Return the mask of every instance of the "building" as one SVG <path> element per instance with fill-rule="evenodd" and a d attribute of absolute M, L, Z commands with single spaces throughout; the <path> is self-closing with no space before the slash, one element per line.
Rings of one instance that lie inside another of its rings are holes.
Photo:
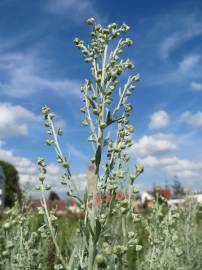
<path fill-rule="evenodd" d="M 0 207 L 4 207 L 4 203 L 5 193 L 4 195 L 5 191 L 5 177 L 4 172 L 2 167 L 0 165 Z"/>

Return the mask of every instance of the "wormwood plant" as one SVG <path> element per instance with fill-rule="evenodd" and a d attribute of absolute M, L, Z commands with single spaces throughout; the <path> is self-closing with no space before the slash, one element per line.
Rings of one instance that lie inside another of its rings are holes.
<path fill-rule="evenodd" d="M 28 198 L 23 195 L 22 200 L 23 204 L 19 205 L 18 200 L 15 204 L 13 208 L 8 210 L 4 212 L 4 219 L 1 225 L 0 230 L 0 270 L 35 270 L 44 269 L 43 266 L 46 261 L 48 246 L 48 233 L 44 234 L 44 225 L 40 226 L 36 232 L 31 230 L 33 219 L 32 214 L 30 210 Z"/>
<path fill-rule="evenodd" d="M 80 110 L 84 117 L 83 126 L 89 128 L 89 136 L 88 140 L 92 145 L 93 154 L 91 160 L 95 167 L 95 174 L 92 194 L 89 192 L 82 198 L 78 196 L 77 186 L 71 174 L 70 165 L 59 144 L 59 138 L 62 134 L 62 130 L 55 128 L 54 121 L 55 114 L 46 105 L 42 110 L 45 125 L 48 129 L 49 138 L 45 142 L 49 145 L 53 145 L 55 149 L 57 162 L 64 168 L 64 174 L 60 180 L 61 184 L 66 186 L 67 194 L 78 201 L 85 217 L 80 220 L 75 243 L 73 243 L 71 255 L 65 258 L 57 242 L 57 235 L 54 223 L 56 219 L 55 215 L 49 213 L 45 198 L 45 192 L 51 188 L 46 179 L 47 165 L 43 158 L 37 159 L 40 172 L 40 183 L 37 187 L 42 193 L 42 206 L 39 211 L 44 215 L 45 222 L 44 227 L 50 234 L 55 247 L 58 263 L 54 269 L 59 269 L 127 269 L 126 251 L 134 246 L 137 252 L 143 247 L 138 244 L 138 235 L 127 230 L 128 221 L 135 222 L 139 220 L 138 215 L 134 213 L 131 201 L 132 194 L 137 192 L 134 183 L 139 174 L 143 173 L 143 167 L 137 164 L 130 174 L 128 168 L 129 157 L 127 151 L 132 145 L 131 135 L 135 131 L 128 119 L 134 107 L 129 101 L 135 89 L 135 84 L 141 77 L 133 72 L 134 65 L 130 59 L 124 59 L 123 54 L 126 47 L 130 47 L 133 43 L 130 38 L 121 38 L 130 28 L 125 22 L 120 27 L 115 23 L 109 24 L 106 28 L 96 23 L 95 18 L 89 18 L 86 23 L 91 27 L 90 40 L 88 45 L 82 40 L 75 38 L 74 43 L 82 54 L 91 71 L 89 79 L 86 79 L 81 89 L 83 101 L 83 106 Z M 116 193 L 123 180 L 128 191 L 121 203 L 116 200 Z M 117 221 L 119 238 L 112 225 L 112 219 Z M 96 198 L 101 195 L 101 205 L 97 205 Z M 106 201 L 110 194 L 110 202 Z M 121 81 L 125 81 L 122 86 Z"/>

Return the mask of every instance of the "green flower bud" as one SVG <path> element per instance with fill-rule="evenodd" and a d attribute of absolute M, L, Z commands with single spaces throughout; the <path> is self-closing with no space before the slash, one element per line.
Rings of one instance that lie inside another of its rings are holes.
<path fill-rule="evenodd" d="M 135 90 L 135 86 L 134 85 L 130 85 L 130 89 L 131 91 Z"/>
<path fill-rule="evenodd" d="M 132 191 L 134 194 L 139 193 L 139 191 L 135 186 Z"/>
<path fill-rule="evenodd" d="M 134 223 L 141 221 L 140 220 L 140 216 L 137 214 L 132 213 L 132 219 Z"/>
<path fill-rule="evenodd" d="M 42 109 L 42 113 L 43 115 L 47 115 L 50 111 L 50 109 L 46 106 L 45 105 Z"/>
<path fill-rule="evenodd" d="M 91 135 L 88 139 L 89 142 L 96 142 L 96 140 L 94 136 L 95 135 Z"/>
<path fill-rule="evenodd" d="M 58 136 L 61 136 L 63 133 L 61 128 L 59 128 L 57 132 Z"/>
<path fill-rule="evenodd" d="M 41 185 L 36 185 L 35 188 L 37 190 L 41 190 Z"/>
<path fill-rule="evenodd" d="M 48 132 L 48 135 L 53 135 L 53 134 L 52 130 L 48 130 L 47 134 Z"/>
<path fill-rule="evenodd" d="M 52 120 L 55 116 L 55 114 L 53 113 L 49 113 L 49 118 Z"/>
<path fill-rule="evenodd" d="M 120 203 L 121 206 L 125 208 L 128 206 L 128 202 L 125 198 L 125 200 L 122 200 Z"/>
<path fill-rule="evenodd" d="M 94 58 L 93 60 L 93 57 L 88 57 L 90 58 L 86 58 L 83 60 L 87 63 L 89 63 L 93 62 Z"/>
<path fill-rule="evenodd" d="M 140 75 L 138 74 L 136 75 L 135 75 L 133 79 L 135 80 L 133 81 L 140 81 Z"/>
<path fill-rule="evenodd" d="M 86 21 L 87 24 L 90 25 L 94 25 L 95 24 L 95 20 L 92 16 L 90 19 L 89 17 Z"/>
<path fill-rule="evenodd" d="M 123 171 L 119 171 L 117 175 L 119 177 L 117 178 L 123 179 L 124 177 L 124 172 Z"/>
<path fill-rule="evenodd" d="M 86 112 L 86 108 L 84 107 L 80 109 L 80 112 L 85 113 Z"/>
<path fill-rule="evenodd" d="M 136 251 L 138 252 L 142 250 L 142 246 L 140 245 L 136 245 Z"/>
<path fill-rule="evenodd" d="M 123 32 L 127 32 L 130 28 L 126 23 L 123 23 L 121 27 L 121 29 Z"/>
<path fill-rule="evenodd" d="M 75 38 L 74 41 L 73 41 L 76 46 L 82 41 L 78 38 Z"/>
<path fill-rule="evenodd" d="M 130 174 L 130 178 L 132 182 L 137 178 L 137 174 L 134 172 Z"/>
<path fill-rule="evenodd" d="M 65 168 L 69 168 L 69 163 L 66 161 L 64 161 L 62 165 L 64 169 Z"/>
<path fill-rule="evenodd" d="M 127 91 L 126 94 L 126 96 L 131 96 L 131 92 L 129 91 Z"/>
<path fill-rule="evenodd" d="M 45 190 L 47 190 L 47 191 L 51 189 L 52 187 L 52 186 L 48 184 L 46 185 L 45 186 Z"/>
<path fill-rule="evenodd" d="M 9 254 L 9 252 L 7 251 L 3 251 L 2 254 L 3 257 L 7 257 Z"/>
<path fill-rule="evenodd" d="M 110 26 L 111 29 L 117 29 L 118 27 L 117 23 L 113 22 Z"/>
<path fill-rule="evenodd" d="M 7 222 L 3 225 L 4 229 L 8 230 L 6 229 L 8 229 L 12 226 L 11 225 L 9 222 Z"/>
<path fill-rule="evenodd" d="M 104 28 L 103 31 L 104 34 L 109 34 L 109 29 Z"/>
<path fill-rule="evenodd" d="M 130 112 L 133 108 L 133 106 L 131 105 L 127 105 L 125 108 L 126 113 L 127 112 Z"/>
<path fill-rule="evenodd" d="M 44 176 L 43 174 L 39 176 L 39 179 L 42 183 L 45 179 L 45 174 Z"/>
<path fill-rule="evenodd" d="M 49 146 L 55 142 L 51 140 L 49 140 L 47 138 L 46 143 L 48 146 Z"/>
<path fill-rule="evenodd" d="M 82 123 L 83 126 L 88 126 L 88 122 L 85 118 Z"/>
<path fill-rule="evenodd" d="M 96 263 L 100 266 L 102 265 L 103 266 L 107 264 L 107 260 L 106 257 L 101 254 L 97 254 L 95 259 Z"/>
<path fill-rule="evenodd" d="M 105 101 L 105 103 L 110 105 L 112 102 L 113 101 L 109 98 L 108 97 Z"/>
<path fill-rule="evenodd" d="M 135 65 L 132 63 L 128 63 L 128 69 L 130 69 L 130 70 L 134 69 Z"/>
<path fill-rule="evenodd" d="M 179 247 L 175 248 L 175 253 L 176 251 L 177 256 L 179 256 L 183 255 L 183 251 L 179 248 L 177 248 Z"/>
<path fill-rule="evenodd" d="M 126 42 L 128 46 L 132 46 L 133 45 L 133 41 L 129 38 L 128 39 L 127 37 Z"/>
<path fill-rule="evenodd" d="M 136 164 L 136 172 L 139 174 L 143 172 L 144 171 L 144 167 L 140 164 Z"/>
<path fill-rule="evenodd" d="M 93 163 L 95 163 L 95 157 L 93 157 L 89 160 Z"/>
<path fill-rule="evenodd" d="M 63 176 L 60 180 L 60 183 L 64 185 L 67 185 L 67 179 L 64 177 Z"/>
<path fill-rule="evenodd" d="M 128 232 L 128 237 L 129 239 L 134 238 L 135 234 L 135 233 L 131 231 L 132 232 Z"/>
<path fill-rule="evenodd" d="M 49 121 L 44 121 L 45 128 L 46 127 L 50 127 L 50 125 Z"/>

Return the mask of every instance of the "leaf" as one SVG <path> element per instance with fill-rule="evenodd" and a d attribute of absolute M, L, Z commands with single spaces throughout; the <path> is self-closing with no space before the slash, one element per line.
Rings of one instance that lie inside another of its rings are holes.
<path fill-rule="evenodd" d="M 87 96 L 87 98 L 90 103 L 90 104 L 94 110 L 96 107 L 96 106 L 92 99 L 91 98 Z"/>
<path fill-rule="evenodd" d="M 109 110 L 107 113 L 106 122 L 107 126 L 108 126 L 113 122 L 111 118 L 111 114 Z"/>
<path fill-rule="evenodd" d="M 96 220 L 96 224 L 95 231 L 96 233 L 95 242 L 97 242 L 99 238 L 101 231 L 101 224 L 97 218 Z"/>
<path fill-rule="evenodd" d="M 88 226 L 89 231 L 92 236 L 93 240 L 97 239 L 96 238 L 95 233 L 94 233 L 92 228 L 90 224 L 90 223 L 87 224 Z"/>
<path fill-rule="evenodd" d="M 88 199 L 88 195 L 87 190 L 85 190 L 84 197 L 84 199 L 83 199 L 85 206 L 87 203 Z"/>
<path fill-rule="evenodd" d="M 102 148 L 100 144 L 97 149 L 95 157 L 96 169 L 96 175 L 98 172 L 99 167 L 101 160 L 101 154 Z"/>

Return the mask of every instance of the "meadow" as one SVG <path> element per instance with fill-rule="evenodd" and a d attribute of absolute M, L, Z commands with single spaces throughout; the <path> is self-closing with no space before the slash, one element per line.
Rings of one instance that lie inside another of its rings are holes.
<path fill-rule="evenodd" d="M 111 218 L 110 225 L 113 228 L 114 234 L 112 239 L 111 235 L 106 235 L 101 249 L 103 258 L 110 260 L 110 258 L 115 256 L 118 261 L 122 255 L 122 262 L 120 268 L 109 268 L 103 259 L 98 269 L 137 269 L 154 270 L 159 269 L 198 270 L 202 268 L 202 209 L 198 204 L 188 203 L 182 207 L 169 207 L 156 203 L 152 209 L 143 210 L 136 215 L 136 220 L 130 220 L 126 223 L 128 238 L 127 248 L 117 244 L 118 240 L 120 241 L 123 233 L 123 228 L 118 219 Z M 44 225 L 43 215 L 39 214 L 31 208 L 27 200 L 23 207 L 16 204 L 14 208 L 7 210 L 1 218 L 1 225 L 0 236 L 1 240 L 0 249 L 1 256 L 0 269 L 10 269 L 14 270 L 21 269 L 42 269 L 46 270 L 59 269 L 64 269 L 60 266 L 60 260 L 57 258 L 54 244 L 51 239 L 50 233 L 45 232 L 47 229 Z M 71 216 L 60 217 L 54 221 L 54 226 L 57 236 L 57 242 L 63 257 L 68 261 L 71 255 L 72 249 L 79 239 L 78 226 L 80 222 L 78 216 L 71 215 Z"/>

